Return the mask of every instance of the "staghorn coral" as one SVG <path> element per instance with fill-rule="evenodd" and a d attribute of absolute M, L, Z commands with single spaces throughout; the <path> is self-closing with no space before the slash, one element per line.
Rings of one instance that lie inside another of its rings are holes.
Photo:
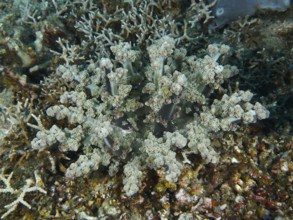
<path fill-rule="evenodd" d="M 12 212 L 17 208 L 18 204 L 21 204 L 25 206 L 29 209 L 31 209 L 31 205 L 26 201 L 24 199 L 27 193 L 38 191 L 44 194 L 48 193 L 41 187 L 42 181 L 36 171 L 34 173 L 35 181 L 32 179 L 28 179 L 26 180 L 26 184 L 22 187 L 18 189 L 15 189 L 12 187 L 10 182 L 13 175 L 13 172 L 9 174 L 7 178 L 6 179 L 3 170 L 0 176 L 0 180 L 4 183 L 5 187 L 0 189 L 0 193 L 8 193 L 12 195 L 13 198 L 15 194 L 16 195 L 16 199 L 12 202 L 11 203 L 6 205 L 4 208 L 7 209 L 5 213 L 1 216 L 1 218 L 5 218 Z M 31 185 L 36 184 L 33 186 Z"/>

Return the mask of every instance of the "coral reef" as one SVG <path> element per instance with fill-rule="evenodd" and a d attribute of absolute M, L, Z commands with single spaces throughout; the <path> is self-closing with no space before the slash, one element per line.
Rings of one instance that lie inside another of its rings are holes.
<path fill-rule="evenodd" d="M 289 113 L 282 116 L 280 109 L 286 109 L 292 93 L 292 73 L 290 68 L 285 72 L 285 66 L 292 63 L 292 52 L 284 51 L 282 55 L 289 58 L 275 61 L 283 72 L 279 77 L 266 78 L 264 74 L 277 75 L 271 67 L 268 73 L 263 70 L 269 66 L 266 62 L 276 58 L 277 53 L 272 53 L 269 58 L 261 46 L 250 44 L 255 41 L 269 49 L 269 37 L 261 39 L 253 36 L 261 22 L 267 22 L 265 14 L 258 18 L 241 18 L 219 32 L 211 32 L 210 26 L 219 19 L 214 10 L 225 1 L 186 0 L 182 1 L 164 0 L 98 1 L 93 0 L 79 1 L 12 1 L 1 0 L 0 7 L 3 12 L 0 16 L 0 167 L 2 171 L 0 178 L 0 213 L 2 219 L 43 219 L 47 218 L 88 219 L 175 219 L 281 218 L 289 219 L 293 214 L 290 209 L 293 167 L 292 160 L 292 126 L 282 121 L 292 121 Z M 282 29 L 272 28 L 272 37 L 280 35 L 290 39 L 292 26 L 284 21 Z M 258 7 L 262 7 L 270 1 L 263 1 Z M 281 6 L 288 9 L 288 1 Z M 268 84 L 275 86 L 261 90 Z M 248 12 L 240 15 L 251 15 L 255 13 Z M 275 27 L 279 20 L 268 27 Z M 264 80 L 254 80 L 260 76 Z M 233 21 L 229 18 L 225 23 Z"/>

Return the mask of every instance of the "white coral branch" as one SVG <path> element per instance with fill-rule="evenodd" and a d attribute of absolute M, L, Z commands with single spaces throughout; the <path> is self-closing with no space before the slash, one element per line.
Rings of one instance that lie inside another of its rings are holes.
<path fill-rule="evenodd" d="M 19 203 L 20 203 L 25 206 L 29 209 L 31 209 L 31 205 L 26 201 L 25 202 L 24 198 L 26 195 L 26 193 L 37 191 L 42 192 L 40 193 L 46 194 L 47 192 L 42 188 L 40 186 L 42 182 L 40 177 L 39 176 L 36 171 L 34 173 L 35 177 L 35 181 L 32 179 L 28 179 L 27 178 L 26 183 L 23 187 L 19 189 L 15 189 L 12 187 L 10 182 L 13 175 L 13 172 L 9 174 L 7 178 L 5 176 L 2 171 L 0 175 L 0 180 L 4 183 L 5 187 L 1 189 L 0 188 L 0 193 L 8 193 L 12 194 L 17 195 L 17 196 L 16 200 L 15 200 L 9 204 L 5 205 L 4 208 L 8 210 L 1 216 L 1 219 L 4 219 L 6 217 L 16 209 Z M 32 185 L 35 183 L 34 187 Z"/>

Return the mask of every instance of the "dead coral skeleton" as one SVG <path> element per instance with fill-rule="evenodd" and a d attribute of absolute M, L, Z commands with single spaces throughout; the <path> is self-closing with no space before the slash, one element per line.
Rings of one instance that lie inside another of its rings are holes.
<path fill-rule="evenodd" d="M 30 178 L 26 180 L 26 184 L 22 187 L 18 189 L 15 189 L 12 187 L 10 182 L 13 175 L 12 171 L 7 178 L 3 171 L 0 175 L 0 179 L 4 184 L 4 188 L 0 188 L 0 193 L 9 193 L 13 195 L 16 195 L 17 197 L 14 201 L 9 204 L 5 205 L 4 208 L 8 210 L 0 217 L 3 219 L 13 212 L 17 207 L 19 203 L 20 203 L 25 206 L 29 209 L 31 209 L 31 205 L 26 201 L 24 199 L 27 193 L 31 192 L 38 191 L 44 194 L 48 193 L 42 188 L 41 189 L 42 181 L 40 177 L 37 173 L 37 171 L 34 172 L 34 174 L 35 182 L 34 180 Z"/>
<path fill-rule="evenodd" d="M 194 27 L 197 22 L 203 19 L 204 19 L 203 24 L 207 23 L 209 20 L 214 18 L 215 17 L 211 15 L 212 11 L 211 9 L 217 2 L 217 0 L 212 1 L 210 4 L 206 4 L 203 0 L 199 0 L 199 3 L 195 2 L 195 0 L 192 0 L 190 8 L 191 12 L 193 12 L 194 16 L 193 15 L 190 22 L 191 24 L 191 28 Z"/>
<path fill-rule="evenodd" d="M 31 120 L 32 108 L 33 99 L 28 99 L 28 98 L 22 101 L 18 101 L 15 105 L 12 104 L 13 98 L 13 92 L 10 90 L 4 90 L 0 95 L 0 103 L 1 107 L 0 120 L 1 127 L 0 125 L 0 142 L 1 144 L 4 140 L 4 139 L 8 137 L 15 132 L 20 136 L 21 135 L 25 137 L 25 140 L 29 140 L 28 130 L 27 132 L 26 124 Z M 7 98 L 5 102 L 4 100 L 5 98 Z M 8 97 L 9 95 L 12 97 Z"/>

